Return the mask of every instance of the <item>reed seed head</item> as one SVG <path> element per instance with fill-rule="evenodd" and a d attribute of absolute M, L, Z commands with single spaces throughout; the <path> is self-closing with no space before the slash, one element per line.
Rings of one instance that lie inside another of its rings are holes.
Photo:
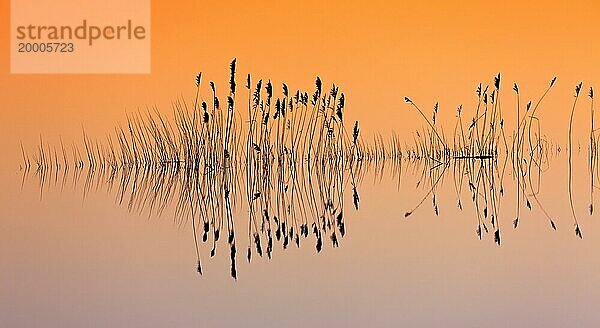
<path fill-rule="evenodd" d="M 500 88 L 500 86 L 501 76 L 499 72 L 495 78 L 494 77 L 494 82 L 496 90 L 499 90 Z"/>
<path fill-rule="evenodd" d="M 198 73 L 195 80 L 196 82 L 196 87 L 199 87 L 200 85 L 202 73 L 201 71 L 200 73 Z"/>
<path fill-rule="evenodd" d="M 578 97 L 580 92 L 582 88 L 582 82 L 580 82 L 575 88 L 575 97 Z"/>
<path fill-rule="evenodd" d="M 575 232 L 576 236 L 578 236 L 581 240 L 582 238 L 582 233 L 580 228 L 578 224 L 576 224 L 575 227 Z"/>
<path fill-rule="evenodd" d="M 231 94 L 235 94 L 236 88 L 235 78 L 236 64 L 236 58 L 234 58 L 231 63 L 230 66 L 230 90 Z"/>
<path fill-rule="evenodd" d="M 288 86 L 284 83 L 282 83 L 283 95 L 286 97 L 288 97 Z"/>

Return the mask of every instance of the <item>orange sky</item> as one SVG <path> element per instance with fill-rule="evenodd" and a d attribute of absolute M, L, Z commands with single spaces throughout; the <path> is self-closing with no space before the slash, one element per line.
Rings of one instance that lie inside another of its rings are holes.
<path fill-rule="evenodd" d="M 534 2 L 522 1 L 481 2 L 423 1 L 402 3 L 378 1 L 361 2 L 347 1 L 279 1 L 250 3 L 246 1 L 181 1 L 176 3 L 153 1 L 151 22 L 152 74 L 145 75 L 9 75 L 9 1 L 3 0 L 1 5 L 0 52 L 1 139 L 3 148 L 14 149 L 20 139 L 29 145 L 41 134 L 48 137 L 79 135 L 83 123 L 91 134 L 102 136 L 129 111 L 148 105 L 156 105 L 164 112 L 170 112 L 170 102 L 178 97 L 192 98 L 194 94 L 194 75 L 200 71 L 224 90 L 226 86 L 229 60 L 237 56 L 240 79 L 248 72 L 277 82 L 287 82 L 290 88 L 312 88 L 314 77 L 319 74 L 327 85 L 336 81 L 347 95 L 348 120 L 359 119 L 365 133 L 413 130 L 418 119 L 401 100 L 407 95 L 428 110 L 439 100 L 441 107 L 440 119 L 451 121 L 458 104 L 473 105 L 477 81 L 489 81 L 496 72 L 503 72 L 503 87 L 509 93 L 513 82 L 518 80 L 524 98 L 537 97 L 554 74 L 559 77 L 557 86 L 540 112 L 547 130 L 564 129 L 574 85 L 579 81 L 594 82 L 600 74 L 597 20 L 600 4 L 569 1 Z M 504 100 L 505 112 L 514 99 L 506 93 Z M 581 114 L 582 125 L 588 116 Z"/>

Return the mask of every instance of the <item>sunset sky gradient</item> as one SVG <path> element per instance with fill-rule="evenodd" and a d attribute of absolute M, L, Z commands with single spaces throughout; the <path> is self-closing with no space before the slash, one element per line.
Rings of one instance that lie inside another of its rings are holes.
<path fill-rule="evenodd" d="M 164 113 L 171 113 L 171 102 L 181 97 L 188 100 L 194 96 L 194 75 L 202 70 L 206 81 L 214 80 L 223 91 L 227 81 L 227 64 L 236 56 L 240 81 L 248 72 L 259 78 L 270 78 L 280 93 L 280 82 L 285 82 L 291 87 L 312 90 L 314 77 L 321 76 L 326 86 L 335 81 L 348 96 L 348 120 L 360 120 L 363 132 L 388 134 L 393 130 L 404 133 L 422 125 L 401 99 L 408 95 L 428 112 L 438 100 L 441 107 L 440 120 L 453 122 L 456 107 L 463 103 L 466 112 L 472 109 L 476 101 L 474 91 L 479 82 L 490 83 L 497 72 L 503 73 L 504 109 L 509 122 L 515 100 L 511 90 L 513 81 L 519 83 L 524 100 L 537 99 L 552 77 L 558 76 L 557 85 L 540 112 L 544 128 L 564 130 L 575 84 L 583 80 L 585 89 L 600 76 L 598 31 L 597 22 L 600 6 L 597 2 L 569 1 L 503 1 L 499 2 L 453 1 L 386 2 L 377 0 L 366 3 L 350 1 L 271 1 L 253 3 L 245 1 L 180 1 L 177 6 L 153 0 L 151 8 L 151 74 L 133 75 L 75 74 L 9 75 L 9 1 L 2 1 L 0 76 L 2 104 L 1 147 L 13 149 L 20 139 L 27 144 L 34 143 L 40 133 L 46 137 L 79 138 L 82 123 L 92 135 L 103 136 L 129 112 L 155 105 Z"/>

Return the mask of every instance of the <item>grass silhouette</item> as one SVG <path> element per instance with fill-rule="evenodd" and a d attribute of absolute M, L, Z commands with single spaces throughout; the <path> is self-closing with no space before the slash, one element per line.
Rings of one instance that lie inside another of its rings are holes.
<path fill-rule="evenodd" d="M 245 91 L 237 86 L 237 62 L 235 58 L 229 65 L 229 84 L 222 95 L 213 81 L 203 84 L 203 73 L 195 75 L 195 96 L 191 102 L 180 100 L 174 101 L 172 117 L 163 116 L 156 108 L 131 114 L 104 141 L 94 140 L 82 129 L 82 143 L 68 146 L 60 138 L 60 147 L 53 147 L 42 139 L 30 155 L 20 143 L 24 175 L 32 171 L 39 179 L 41 192 L 53 177 L 57 185 L 59 172 L 63 175 L 61 186 L 66 185 L 69 174 L 73 184 L 83 183 L 84 195 L 104 185 L 115 194 L 116 201 L 134 212 L 159 215 L 173 206 L 175 223 L 191 226 L 198 274 L 203 274 L 202 255 L 216 256 L 221 244 L 227 243 L 231 277 L 237 279 L 237 254 L 239 242 L 236 233 L 236 223 L 247 228 L 246 260 L 250 262 L 265 257 L 272 259 L 276 243 L 284 250 L 312 238 L 315 251 L 320 254 L 327 245 L 338 247 L 347 233 L 344 210 L 345 192 L 351 189 L 352 205 L 358 211 L 361 198 L 358 190 L 363 179 L 372 169 L 375 182 L 395 178 L 400 188 L 402 175 L 417 176 L 415 190 L 423 192 L 403 217 L 411 217 L 430 200 L 434 215 L 443 214 L 438 193 L 448 174 L 452 175 L 457 206 L 462 212 L 467 194 L 475 210 L 477 238 L 489 234 L 496 244 L 501 245 L 501 210 L 504 204 L 505 185 L 508 175 L 514 180 L 516 200 L 513 227 L 518 228 L 525 207 L 532 211 L 539 209 L 554 231 L 558 226 L 540 200 L 541 178 L 553 155 L 561 149 L 543 135 L 539 112 L 542 102 L 555 84 L 556 78 L 552 79 L 538 100 L 522 106 L 520 86 L 514 83 L 516 117 L 513 130 L 505 124 L 501 95 L 502 79 L 499 73 L 490 85 L 479 84 L 475 91 L 477 101 L 470 112 L 467 106 L 458 106 L 451 137 L 445 134 L 439 118 L 443 108 L 436 102 L 430 117 L 408 96 L 403 99 L 423 120 L 424 126 L 415 130 L 411 141 L 402 139 L 394 133 L 389 139 L 374 133 L 372 140 L 363 136 L 357 121 L 347 127 L 345 119 L 347 97 L 336 84 L 326 89 L 320 77 L 315 77 L 313 91 L 293 90 L 285 83 L 276 86 L 268 79 L 255 79 L 249 74 L 245 75 Z M 589 212 L 593 213 L 594 193 L 597 164 L 597 139 L 594 123 L 593 89 L 589 88 L 591 122 L 589 148 L 590 199 Z M 568 177 L 569 199 L 577 237 L 583 238 L 573 203 L 572 154 L 573 117 L 581 88 L 579 83 L 570 114 L 568 141 Z M 247 209 L 247 224 L 233 215 Z"/>

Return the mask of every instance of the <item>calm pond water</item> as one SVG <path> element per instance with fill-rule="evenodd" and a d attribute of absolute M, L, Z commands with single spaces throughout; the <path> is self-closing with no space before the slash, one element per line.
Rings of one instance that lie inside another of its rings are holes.
<path fill-rule="evenodd" d="M 382 176 L 371 164 L 357 183 L 360 204 L 358 212 L 353 206 L 352 185 L 344 185 L 344 237 L 338 236 L 339 247 L 334 248 L 328 235 L 323 237 L 323 251 L 316 252 L 314 234 L 300 240 L 300 247 L 291 241 L 284 251 L 281 241 L 274 241 L 272 259 L 257 256 L 254 246 L 250 264 L 245 257 L 248 244 L 248 209 L 241 201 L 233 210 L 237 251 L 237 280 L 230 276 L 230 249 L 223 231 L 214 257 L 210 257 L 211 241 L 199 244 L 203 275 L 197 274 L 194 238 L 190 222 L 179 220 L 171 203 L 160 214 L 129 209 L 127 196 L 119 206 L 118 183 L 110 187 L 107 177 L 97 177 L 86 187 L 86 170 L 74 181 L 72 171 L 67 176 L 48 174 L 43 188 L 35 171 L 24 175 L 18 167 L 19 150 L 4 158 L 1 180 L 3 186 L 0 252 L 3 265 L 0 275 L 0 316 L 5 327 L 124 327 L 323 326 L 370 326 L 375 327 L 408 326 L 492 327 L 523 326 L 598 326 L 596 301 L 600 293 L 600 259 L 597 253 L 600 237 L 600 227 L 589 213 L 589 180 L 585 150 L 574 152 L 574 202 L 584 239 L 576 238 L 568 201 L 565 153 L 557 154 L 542 176 L 539 199 L 554 219 L 558 228 L 555 232 L 535 204 L 530 211 L 523 203 L 518 229 L 512 228 L 516 209 L 516 186 L 511 173 L 504 178 L 504 194 L 498 202 L 498 220 L 501 230 L 501 245 L 494 244 L 493 229 L 480 240 L 476 235 L 477 215 L 466 180 L 461 193 L 463 210 L 458 210 L 456 186 L 451 165 L 436 186 L 437 216 L 430 196 L 409 218 L 404 217 L 427 193 L 432 181 L 422 178 L 423 166 L 404 162 L 400 173 L 388 164 Z"/>

